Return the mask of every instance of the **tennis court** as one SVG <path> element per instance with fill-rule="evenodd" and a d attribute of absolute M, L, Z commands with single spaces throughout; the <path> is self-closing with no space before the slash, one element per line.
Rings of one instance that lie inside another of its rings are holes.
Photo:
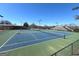
<path fill-rule="evenodd" d="M 54 31 L 50 32 L 52 31 L 43 31 L 45 30 L 41 31 L 27 30 L 19 30 L 15 33 L 8 39 L 7 40 L 1 47 L 0 50 L 1 53 L 5 51 L 6 51 L 17 48 L 31 45 L 40 43 L 41 42 L 48 41 L 49 40 L 53 40 L 59 38 L 64 38 L 64 35 L 66 35 L 66 36 L 70 34 L 69 32 L 59 31 L 52 32 Z"/>

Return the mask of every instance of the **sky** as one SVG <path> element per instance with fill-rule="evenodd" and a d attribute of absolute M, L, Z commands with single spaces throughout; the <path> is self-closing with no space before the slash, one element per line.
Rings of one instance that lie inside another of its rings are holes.
<path fill-rule="evenodd" d="M 79 4 L 75 3 L 35 3 L 37 4 L 33 3 L 3 3 L 5 4 L 1 3 L 0 4 L 0 15 L 3 15 L 5 17 L 1 18 L 0 19 L 1 20 L 7 20 L 13 23 L 14 24 L 21 25 L 25 22 L 27 22 L 29 24 L 35 23 L 35 24 L 39 25 L 39 20 L 41 20 L 40 23 L 40 25 L 46 25 L 50 26 L 58 24 L 59 25 L 70 24 L 74 23 L 72 24 L 75 24 L 79 25 L 78 22 L 79 24 L 79 21 L 77 20 L 75 20 L 74 16 L 77 14 L 79 14 L 79 10 L 72 11 L 72 7 L 73 8 L 77 6 L 79 6 Z"/>

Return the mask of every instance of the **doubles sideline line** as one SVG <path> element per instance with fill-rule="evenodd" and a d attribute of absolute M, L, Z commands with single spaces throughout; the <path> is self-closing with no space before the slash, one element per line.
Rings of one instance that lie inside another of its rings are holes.
<path fill-rule="evenodd" d="M 12 45 L 21 44 L 21 43 L 28 43 L 29 42 L 29 43 L 34 41 L 39 41 L 40 40 L 48 39 L 49 40 L 49 38 L 52 38 L 53 39 L 53 37 L 51 36 L 50 37 L 46 37 L 41 39 L 35 39 L 35 40 L 31 40 L 31 41 L 23 41 L 24 42 L 14 43 L 14 44 L 8 44 L 4 46 L 5 47 L 5 46 L 12 46 Z M 61 38 L 61 37 L 58 37 L 58 38 Z M 51 40 L 51 39 L 50 40 Z"/>
<path fill-rule="evenodd" d="M 31 32 L 28 33 L 32 35 L 32 38 L 33 36 L 36 40 L 38 38 Z"/>
<path fill-rule="evenodd" d="M 35 44 L 33 44 L 31 45 L 25 46 L 24 46 L 12 49 L 5 51 L 0 52 L 0 53 L 4 53 L 13 51 L 19 49 L 26 47 L 32 46 L 32 45 L 37 45 Z M 59 38 L 57 39 L 62 39 L 60 38 Z M 39 44 L 41 43 L 36 43 Z"/>
<path fill-rule="evenodd" d="M 17 32 L 10 37 L 7 41 L 3 43 L 0 47 L 1 48 L 13 37 L 17 34 L 16 33 L 18 33 L 18 30 Z"/>
<path fill-rule="evenodd" d="M 9 51 L 15 50 L 20 48 L 26 47 L 26 46 L 18 47 L 18 48 L 11 49 L 6 51 L 2 51 L 2 52 L 0 52 L 0 53 L 8 52 Z M 16 45 L 16 44 L 19 44 L 19 43 L 12 44 L 7 46 Z M 18 31 L 15 33 L 15 36 Z M 24 42 L 20 42 L 20 43 L 24 43 Z M 32 33 L 29 33 L 33 35 Z M 4 45 L 7 44 L 5 43 Z M 46 38 L 48 38 L 47 36 Z M 43 38 L 44 40 L 45 38 Z M 35 45 L 34 43 L 33 45 Z M 13 37 L 14 35 L 12 36 Z M 31 45 L 28 45 L 31 46 Z M 11 38 L 10 38 L 11 39 Z M 27 47 L 28 47 L 28 46 Z"/>
<path fill-rule="evenodd" d="M 26 47 L 32 46 L 32 45 L 37 45 L 35 44 L 33 44 L 31 45 L 25 46 L 24 46 L 12 49 L 0 52 L 1 53 L 5 53 L 11 51 L 13 51 L 19 49 Z M 36 43 L 39 44 L 41 43 Z M 59 39 L 60 39 L 60 38 L 59 37 Z"/>
<path fill-rule="evenodd" d="M 59 37 L 55 36 L 54 37 L 56 38 L 53 38 L 53 36 L 48 37 L 50 36 L 46 37 L 45 37 L 41 39 L 36 38 L 34 34 L 32 33 L 28 33 L 31 34 L 35 39 L 36 40 L 26 41 L 20 42 L 12 44 L 8 44 L 3 47 L 7 46 L 16 45 L 17 44 L 26 43 L 30 42 L 35 41 L 46 39 L 51 39 L 62 38 L 64 36 L 57 36 Z"/>
<path fill-rule="evenodd" d="M 18 47 L 16 48 L 7 50 L 0 52 L 1 53 L 3 53 L 15 50 L 21 48 L 31 46 L 33 45 L 29 45 L 27 46 Z M 22 42 L 13 44 L 9 45 L 6 45 L 6 46 L 10 46 L 15 45 L 22 43 L 27 43 L 25 42 Z M 39 44 L 41 43 L 36 43 Z M 35 45 L 37 44 L 32 44 Z M 43 39 L 45 39 L 44 37 Z M 61 39 L 60 37 L 59 39 Z M 48 38 L 48 37 L 47 36 L 47 38 Z M 42 40 L 42 39 L 41 38 L 41 40 Z M 34 39 L 34 41 L 35 41 L 35 40 Z M 4 46 L 4 47 L 5 47 L 5 46 Z"/>

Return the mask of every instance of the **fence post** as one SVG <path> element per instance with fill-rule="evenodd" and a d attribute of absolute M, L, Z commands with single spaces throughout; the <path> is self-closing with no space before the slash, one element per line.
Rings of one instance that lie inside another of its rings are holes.
<path fill-rule="evenodd" d="M 58 53 L 55 53 L 55 56 L 58 56 L 56 54 Z"/>
<path fill-rule="evenodd" d="M 71 55 L 73 55 L 73 42 L 71 45 Z"/>
<path fill-rule="evenodd" d="M 56 54 L 58 53 L 55 53 L 50 56 L 55 56 L 53 55 L 58 56 Z"/>

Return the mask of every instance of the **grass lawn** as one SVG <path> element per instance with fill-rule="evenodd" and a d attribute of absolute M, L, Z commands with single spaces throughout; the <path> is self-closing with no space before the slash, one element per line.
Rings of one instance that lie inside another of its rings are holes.
<path fill-rule="evenodd" d="M 26 46 L 19 48 L 16 49 L 11 51 L 10 51 L 3 53 L 7 55 L 18 56 L 47 56 L 51 55 L 64 47 L 79 39 L 79 33 L 76 33 L 72 32 L 72 34 L 67 36 L 66 39 L 60 38 L 53 40 L 46 41 L 39 43 L 27 46 Z M 70 55 L 72 54 L 68 52 L 72 51 L 69 49 L 72 47 L 69 47 L 64 50 L 58 53 L 58 55 Z M 14 30 L 14 32 L 15 32 L 15 31 Z"/>

